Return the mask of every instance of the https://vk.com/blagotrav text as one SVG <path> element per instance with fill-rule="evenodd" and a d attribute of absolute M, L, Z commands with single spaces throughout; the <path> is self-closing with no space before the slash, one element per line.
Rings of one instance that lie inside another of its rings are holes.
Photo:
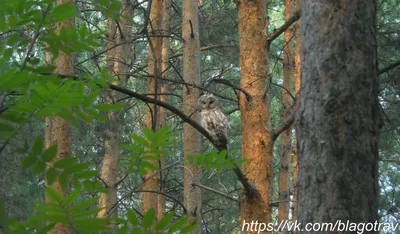
<path fill-rule="evenodd" d="M 347 221 L 338 220 L 333 223 L 307 223 L 303 224 L 297 221 L 294 222 L 286 220 L 283 220 L 279 222 L 271 223 L 266 223 L 255 221 L 245 221 L 241 224 L 241 231 L 253 232 L 258 233 L 267 232 L 290 231 L 297 232 L 301 232 L 308 231 L 306 232 L 317 231 L 345 231 L 356 232 L 357 234 L 361 234 L 365 232 L 377 231 L 392 232 L 398 229 L 398 223 L 379 223 L 377 220 L 373 223 L 358 223 Z"/>

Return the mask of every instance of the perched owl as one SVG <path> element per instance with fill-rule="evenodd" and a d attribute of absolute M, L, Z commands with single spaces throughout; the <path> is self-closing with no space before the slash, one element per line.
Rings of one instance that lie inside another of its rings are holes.
<path fill-rule="evenodd" d="M 209 133 L 213 139 L 217 146 L 217 149 L 220 150 L 227 149 L 228 137 L 228 131 L 229 127 L 227 118 L 221 111 L 218 106 L 216 98 L 212 95 L 204 95 L 199 98 L 197 105 L 197 109 L 201 114 L 201 124 Z"/>

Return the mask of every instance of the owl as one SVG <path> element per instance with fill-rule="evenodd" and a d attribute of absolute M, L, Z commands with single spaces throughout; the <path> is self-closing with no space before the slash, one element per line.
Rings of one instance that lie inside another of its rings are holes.
<path fill-rule="evenodd" d="M 228 137 L 228 131 L 229 127 L 227 118 L 221 111 L 218 106 L 216 98 L 212 95 L 204 95 L 199 98 L 197 105 L 197 109 L 200 113 L 201 124 L 209 133 L 213 139 L 216 144 L 218 150 L 227 149 Z"/>

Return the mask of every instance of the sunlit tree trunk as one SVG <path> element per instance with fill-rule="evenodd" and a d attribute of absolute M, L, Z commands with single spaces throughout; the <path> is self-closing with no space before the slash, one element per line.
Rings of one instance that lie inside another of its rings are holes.
<path fill-rule="evenodd" d="M 120 113 L 113 111 L 107 113 L 108 122 L 105 132 L 104 146 L 105 152 L 101 173 L 101 177 L 108 191 L 109 192 L 100 194 L 99 207 L 105 208 L 99 212 L 97 217 L 112 217 L 118 215 L 117 196 L 117 185 L 119 170 L 118 164 L 119 166 L 121 131 L 121 120 Z M 129 68 L 131 56 L 130 42 L 120 45 L 114 49 L 110 49 L 118 43 L 122 43 L 130 40 L 132 27 L 130 21 L 125 18 L 131 18 L 132 12 L 131 1 L 127 0 L 122 0 L 122 11 L 119 23 L 120 27 L 116 27 L 115 19 L 108 18 L 108 28 L 106 46 L 107 50 L 107 68 L 109 76 L 114 76 L 118 78 L 118 81 L 114 81 L 113 84 L 124 86 L 126 78 L 120 74 L 125 74 L 129 72 Z M 111 104 L 116 103 L 121 96 L 116 92 L 107 90 L 105 93 L 105 104 Z"/>
<path fill-rule="evenodd" d="M 148 72 L 150 76 L 147 89 L 152 98 L 160 99 L 160 81 L 155 78 L 160 78 L 161 74 L 161 53 L 162 45 L 161 28 L 163 8 L 163 0 L 152 0 L 151 5 L 149 18 L 148 37 L 149 46 L 148 51 Z M 158 205 L 158 194 L 154 192 L 159 190 L 160 180 L 160 174 L 157 176 L 151 176 L 155 171 L 148 169 L 145 178 L 145 183 L 143 187 L 143 191 L 155 191 L 153 192 L 143 192 L 143 212 L 145 213 L 152 208 L 157 209 Z M 156 105 L 152 104 L 148 104 L 149 107 L 146 114 L 146 126 L 154 131 L 158 129 L 160 125 L 160 108 Z M 150 162 L 157 167 L 160 167 L 160 161 L 154 160 Z"/>
<path fill-rule="evenodd" d="M 278 215 L 278 221 L 287 220 L 289 219 L 290 195 L 290 180 L 289 169 L 292 152 L 292 128 L 290 127 L 281 134 L 281 140 L 280 151 L 281 155 L 280 159 L 279 178 L 279 192 Z M 281 118 L 283 123 L 287 122 L 291 116 L 293 100 L 290 94 L 293 92 L 294 76 L 294 70 L 295 66 L 294 59 L 295 55 L 293 26 L 284 31 L 284 76 L 282 94 L 282 101 L 283 107 L 281 111 Z M 285 22 L 293 15 L 294 1 L 296 0 L 285 0 Z"/>
<path fill-rule="evenodd" d="M 72 153 L 72 132 L 71 123 L 67 120 L 58 117 L 52 118 L 46 118 L 45 141 L 45 145 L 47 148 L 53 145 L 58 145 L 58 151 L 56 156 L 51 164 L 56 161 L 61 160 L 59 159 L 70 157 Z M 55 73 L 60 74 L 74 76 L 74 62 L 73 55 L 64 53 L 63 51 L 59 51 L 59 57 L 55 61 L 55 67 L 56 65 Z M 64 234 L 71 233 L 70 227 L 66 224 L 58 223 L 48 234 Z M 58 34 L 63 27 L 68 30 L 72 27 L 74 23 L 74 18 L 67 20 L 60 23 L 56 24 L 55 31 Z M 68 195 L 69 189 L 63 190 L 59 182 L 56 180 L 50 187 L 57 191 L 65 197 Z M 59 0 L 55 3 L 59 5 L 67 3 L 71 3 L 75 4 L 75 1 L 71 0 Z M 46 54 L 46 59 L 50 60 L 49 59 L 50 54 Z M 50 198 L 46 197 L 46 202 L 50 202 Z"/>
<path fill-rule="evenodd" d="M 359 223 L 373 223 L 378 220 L 378 176 L 379 107 L 378 98 L 376 23 L 376 0 L 344 0 L 340 1 L 322 0 L 304 0 L 302 6 L 301 39 L 302 43 L 301 58 L 301 83 L 300 102 L 296 124 L 298 136 L 298 151 L 299 167 L 297 220 L 302 223 L 320 223 L 327 222 L 334 223 L 338 220 Z"/>
<path fill-rule="evenodd" d="M 295 38 L 296 42 L 295 51 L 295 95 L 296 100 L 295 109 L 297 110 L 298 106 L 300 86 L 300 76 L 301 72 L 300 53 L 301 45 L 300 34 L 300 30 L 301 18 L 295 23 Z M 292 166 L 293 170 L 292 179 L 293 188 L 292 199 L 294 201 L 292 204 L 292 222 L 296 222 L 297 202 L 297 188 L 298 168 L 297 145 L 297 133 L 294 134 L 293 141 L 293 151 Z M 296 0 L 296 12 L 300 12 L 302 0 Z"/>
<path fill-rule="evenodd" d="M 198 9 L 198 1 L 196 0 L 187 1 L 183 1 L 182 14 L 182 33 L 184 50 L 183 53 L 183 73 L 184 81 L 191 84 L 200 85 L 200 49 L 199 32 Z M 200 154 L 201 146 L 201 139 L 198 131 L 185 122 L 184 127 L 184 163 L 185 167 L 184 174 L 184 203 L 192 222 L 196 219 L 198 220 L 200 229 L 200 218 L 202 206 L 201 197 L 201 192 L 199 188 L 192 185 L 192 183 L 200 183 L 201 172 L 201 168 L 192 165 L 188 160 L 190 156 L 195 156 Z M 183 89 L 184 113 L 199 122 L 199 115 L 195 108 L 199 97 L 199 90 L 191 87 Z M 197 229 L 191 233 L 198 233 Z"/>
<path fill-rule="evenodd" d="M 267 76 L 267 69 L 268 63 L 267 59 L 266 36 L 267 25 L 268 27 L 266 0 L 260 0 L 252 1 L 246 0 L 237 1 L 239 12 L 239 30 L 241 79 L 241 87 L 251 95 L 247 97 L 241 92 L 240 99 L 240 105 L 242 129 L 242 157 L 248 160 L 243 166 L 243 171 L 250 183 L 254 185 L 258 193 L 258 198 L 252 200 L 245 196 L 240 202 L 240 214 L 242 222 L 256 221 L 267 223 L 271 221 L 270 190 L 272 178 L 272 130 L 268 105 L 268 96 L 269 84 Z"/>
<path fill-rule="evenodd" d="M 169 37 L 163 37 L 162 41 L 161 60 L 162 60 L 161 67 L 161 77 L 166 78 L 168 73 L 169 63 L 169 57 L 170 41 Z M 163 35 L 169 35 L 170 14 L 171 0 L 164 0 L 163 3 L 162 18 L 162 22 L 161 27 Z M 163 195 L 159 193 L 157 203 L 157 217 L 159 221 L 163 216 L 165 208 L 165 200 Z M 161 128 L 166 126 L 167 122 L 167 114 L 164 108 L 160 108 L 159 113 L 159 124 Z M 163 102 L 167 102 L 167 96 L 165 95 L 168 91 L 168 84 L 164 82 L 161 82 L 160 87 L 161 85 L 160 92 L 162 94 L 159 99 Z M 163 183 L 164 177 L 162 172 L 160 172 L 159 190 L 162 194 L 164 191 L 164 187 Z M 160 169 L 164 168 L 166 164 L 166 160 L 164 155 L 161 155 L 160 162 Z"/>

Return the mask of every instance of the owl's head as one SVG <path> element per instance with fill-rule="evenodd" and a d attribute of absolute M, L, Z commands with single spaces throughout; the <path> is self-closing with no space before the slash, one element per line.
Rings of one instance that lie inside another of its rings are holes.
<path fill-rule="evenodd" d="M 199 99 L 197 105 L 197 109 L 199 112 L 203 110 L 210 110 L 216 108 L 218 105 L 216 98 L 211 94 L 206 94 L 208 95 L 202 95 Z"/>

